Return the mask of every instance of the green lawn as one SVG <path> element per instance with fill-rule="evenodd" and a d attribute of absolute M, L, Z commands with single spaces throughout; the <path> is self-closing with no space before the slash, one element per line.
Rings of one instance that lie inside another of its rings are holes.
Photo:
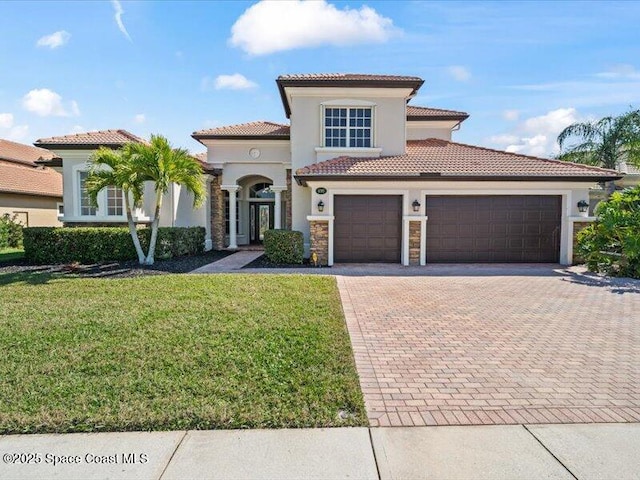
<path fill-rule="evenodd" d="M 1 249 L 0 247 L 0 263 L 16 260 L 24 257 L 24 250 L 21 248 L 7 248 Z"/>
<path fill-rule="evenodd" d="M 0 433 L 105 431 L 366 425 L 366 416 L 335 282 L 331 277 L 292 275 L 168 275 L 121 279 L 82 279 L 23 273 L 0 275 Z M 352 414 L 339 419 L 340 409 Z"/>

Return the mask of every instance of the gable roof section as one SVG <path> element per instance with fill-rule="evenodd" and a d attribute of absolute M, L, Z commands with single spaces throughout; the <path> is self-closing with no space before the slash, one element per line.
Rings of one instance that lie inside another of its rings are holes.
<path fill-rule="evenodd" d="M 35 166 L 37 161 L 48 161 L 57 158 L 55 154 L 48 150 L 3 139 L 0 139 L 0 160 L 23 164 L 31 166 Z"/>
<path fill-rule="evenodd" d="M 318 74 L 299 74 L 281 75 L 276 80 L 287 119 L 291 114 L 290 106 L 285 91 L 285 87 L 337 87 L 370 88 L 411 88 L 414 95 L 425 81 L 421 78 L 413 76 L 391 75 L 363 74 L 343 73 L 323 73 Z"/>
<path fill-rule="evenodd" d="M 102 146 L 112 148 L 118 148 L 127 143 L 147 143 L 144 139 L 138 137 L 123 129 L 114 129 L 110 130 L 94 131 L 69 135 L 52 137 L 38 139 L 34 144 L 39 147 L 58 149 L 74 149 L 81 150 L 96 149 Z"/>
<path fill-rule="evenodd" d="M 314 178 L 335 179 L 418 180 L 541 180 L 549 181 L 576 180 L 596 182 L 620 178 L 619 174 L 612 170 L 560 161 L 523 155 L 436 139 L 407 141 L 406 153 L 401 155 L 372 158 L 340 157 L 304 167 L 296 171 L 296 177 L 303 181 Z"/>
<path fill-rule="evenodd" d="M 0 160 L 0 192 L 43 196 L 62 197 L 62 175 L 54 170 L 49 168 L 10 161 Z"/>
<path fill-rule="evenodd" d="M 442 109 L 410 105 L 407 105 L 406 112 L 407 121 L 418 121 L 441 120 L 454 120 L 463 121 L 470 117 L 468 113 L 464 112 Z"/>
<path fill-rule="evenodd" d="M 290 129 L 289 125 L 282 124 L 266 121 L 257 121 L 246 123 L 219 127 L 193 132 L 192 137 L 197 140 L 210 139 L 225 139 L 248 140 L 264 139 L 273 140 L 288 140 L 290 137 Z"/>

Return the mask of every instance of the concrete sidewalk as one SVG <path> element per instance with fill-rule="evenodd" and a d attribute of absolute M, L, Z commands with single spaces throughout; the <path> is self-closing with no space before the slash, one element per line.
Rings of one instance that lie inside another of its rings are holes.
<path fill-rule="evenodd" d="M 234 253 L 221 259 L 193 270 L 189 273 L 218 273 L 231 272 L 239 270 L 259 257 L 264 254 L 264 251 L 258 251 L 242 250 Z"/>
<path fill-rule="evenodd" d="M 577 424 L 570 425 L 365 428 L 152 432 L 46 435 L 12 435 L 0 437 L 0 479 L 142 479 L 423 479 L 640 479 L 640 424 Z"/>

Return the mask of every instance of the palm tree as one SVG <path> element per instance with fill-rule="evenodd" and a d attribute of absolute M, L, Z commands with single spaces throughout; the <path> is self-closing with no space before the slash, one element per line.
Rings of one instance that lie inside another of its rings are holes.
<path fill-rule="evenodd" d="M 159 135 L 151 135 L 150 143 L 132 143 L 125 146 L 126 151 L 135 166 L 136 179 L 153 182 L 156 198 L 155 211 L 152 223 L 152 230 L 148 253 L 145 261 L 147 265 L 153 265 L 163 196 L 167 194 L 172 184 L 180 185 L 193 195 L 193 205 L 195 209 L 203 203 L 205 195 L 202 165 L 183 148 L 173 148 L 169 141 L 164 137 Z"/>
<path fill-rule="evenodd" d="M 93 205 L 97 205 L 97 197 L 100 191 L 110 186 L 120 188 L 123 192 L 125 209 L 129 230 L 138 256 L 139 264 L 145 264 L 145 256 L 137 232 L 136 225 L 133 218 L 133 209 L 141 206 L 144 186 L 144 181 L 140 176 L 126 145 L 124 149 L 114 150 L 104 147 L 97 150 L 90 158 L 91 166 L 86 184 L 88 194 Z"/>
<path fill-rule="evenodd" d="M 625 162 L 640 166 L 640 110 L 632 110 L 624 114 L 613 117 L 609 116 L 596 121 L 591 121 L 575 123 L 565 128 L 559 135 L 557 139 L 561 152 L 558 159 L 611 169 L 619 169 L 621 163 Z M 573 139 L 574 143 L 569 144 Z"/>

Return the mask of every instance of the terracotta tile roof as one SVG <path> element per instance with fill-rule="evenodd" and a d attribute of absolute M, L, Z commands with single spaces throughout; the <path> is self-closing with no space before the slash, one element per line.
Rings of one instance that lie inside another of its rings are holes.
<path fill-rule="evenodd" d="M 93 148 L 100 146 L 118 147 L 130 142 L 145 143 L 144 139 L 138 137 L 123 129 L 112 130 L 94 131 L 82 133 L 38 139 L 34 144 L 38 146 L 43 146 L 49 148 Z"/>
<path fill-rule="evenodd" d="M 412 121 L 435 119 L 442 119 L 463 120 L 469 117 L 468 113 L 464 112 L 428 107 L 417 106 L 411 105 L 407 105 L 406 112 L 407 120 Z"/>
<path fill-rule="evenodd" d="M 48 150 L 3 139 L 0 139 L 0 160 L 3 160 L 35 166 L 35 162 L 39 160 L 50 160 L 57 157 L 54 153 Z"/>
<path fill-rule="evenodd" d="M 407 141 L 407 152 L 402 155 L 371 158 L 340 157 L 311 165 L 297 170 L 297 176 L 374 177 L 387 177 L 394 178 L 401 177 L 434 178 L 489 177 L 502 178 L 511 177 L 518 178 L 525 177 L 542 178 L 557 177 L 568 178 L 589 177 L 597 181 L 603 178 L 615 178 L 620 177 L 615 171 L 561 161 L 540 158 L 436 139 Z"/>
<path fill-rule="evenodd" d="M 297 80 L 332 81 L 340 80 L 349 81 L 409 81 L 422 82 L 423 80 L 419 77 L 415 76 L 393 75 L 365 74 L 341 73 L 313 73 L 311 74 L 291 74 L 281 75 L 277 78 L 282 81 Z"/>
<path fill-rule="evenodd" d="M 47 196 L 62 197 L 62 175 L 51 168 L 30 165 L 0 160 L 0 192 L 14 193 Z"/>
<path fill-rule="evenodd" d="M 210 129 L 202 130 L 193 133 L 192 137 L 196 139 L 217 138 L 232 138 L 236 137 L 240 138 L 258 138 L 289 139 L 290 129 L 289 125 L 281 124 L 265 121 L 255 121 L 253 122 L 219 127 Z"/>

